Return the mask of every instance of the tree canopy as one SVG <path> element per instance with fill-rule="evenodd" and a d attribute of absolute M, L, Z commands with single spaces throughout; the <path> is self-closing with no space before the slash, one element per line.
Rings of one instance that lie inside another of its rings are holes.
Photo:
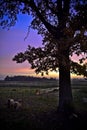
<path fill-rule="evenodd" d="M 32 20 L 30 27 L 38 30 L 38 34 L 42 35 L 43 39 L 43 47 L 37 47 L 39 48 L 32 47 L 29 45 L 26 51 L 18 53 L 13 59 L 14 60 L 18 62 L 16 63 L 21 63 L 25 61 L 26 60 L 31 64 L 31 68 L 35 70 L 37 74 L 41 72 L 42 76 L 45 71 L 47 75 L 49 70 L 53 71 L 58 71 L 59 63 L 60 60 L 64 65 L 65 64 L 63 60 L 61 61 L 61 54 L 63 58 L 64 57 L 64 53 L 68 50 L 69 50 L 70 62 L 70 66 L 71 72 L 76 74 L 81 75 L 87 76 L 87 59 L 86 61 L 87 55 L 87 1 L 85 0 L 34 0 L 12 0 L 14 1 L 6 0 L 1 0 L 0 3 L 0 17 L 1 19 L 0 24 L 3 28 L 7 28 L 8 29 L 12 26 L 14 26 L 17 20 L 17 15 L 20 13 L 32 15 Z M 72 61 L 71 57 L 75 54 L 78 56 L 80 56 L 79 63 Z"/>
<path fill-rule="evenodd" d="M 29 27 L 30 29 L 30 27 L 37 30 L 38 34 L 42 35 L 43 39 L 43 47 L 40 47 L 36 48 L 29 45 L 26 51 L 25 52 L 21 52 L 14 56 L 13 60 L 17 62 L 17 63 L 21 63 L 27 60 L 31 65 L 31 69 L 35 69 L 36 73 L 41 73 L 42 75 L 46 72 L 47 75 L 49 71 L 58 71 L 59 69 L 59 105 L 58 110 L 61 112 L 72 114 L 73 110 L 73 106 L 70 104 L 73 104 L 73 101 L 71 83 L 70 72 L 79 75 L 83 75 L 87 78 L 87 0 L 25 0 L 12 0 L 14 1 L 6 0 L 1 0 L 0 3 L 0 16 L 1 20 L 0 25 L 4 28 L 8 28 L 15 25 L 17 18 L 18 13 L 22 13 L 32 15 L 32 21 Z M 80 57 L 79 58 L 79 62 L 74 62 L 71 57 L 75 54 Z"/>

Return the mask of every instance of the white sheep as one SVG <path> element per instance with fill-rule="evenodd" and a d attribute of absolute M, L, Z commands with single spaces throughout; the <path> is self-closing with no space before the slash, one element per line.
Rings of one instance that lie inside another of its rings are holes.
<path fill-rule="evenodd" d="M 14 101 L 14 99 L 8 99 L 8 100 L 7 104 L 8 108 L 12 108 L 17 110 L 21 108 L 22 106 L 22 101 L 21 100 L 17 101 Z"/>
<path fill-rule="evenodd" d="M 16 109 L 17 110 L 22 108 L 22 103 L 18 101 L 15 101 L 14 104 L 14 109 Z"/>
<path fill-rule="evenodd" d="M 13 108 L 14 106 L 14 99 L 8 99 L 8 100 L 7 104 L 8 108 Z"/>
<path fill-rule="evenodd" d="M 40 93 L 41 95 L 40 90 L 37 89 L 36 91 L 36 95 L 40 95 Z"/>

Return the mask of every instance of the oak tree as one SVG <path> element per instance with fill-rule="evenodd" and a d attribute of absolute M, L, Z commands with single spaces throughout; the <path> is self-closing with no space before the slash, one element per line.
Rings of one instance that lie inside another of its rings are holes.
<path fill-rule="evenodd" d="M 82 75 L 87 76 L 87 59 L 86 61 L 87 55 L 87 1 L 85 0 L 15 0 L 12 1 L 8 0 L 1 0 L 0 3 L 0 19 L 1 17 L 0 25 L 4 28 L 9 28 L 12 26 L 14 26 L 17 20 L 17 16 L 20 12 L 21 13 L 27 14 L 32 16 L 32 21 L 30 25 L 28 26 L 30 27 L 37 30 L 39 35 L 40 34 L 43 38 L 43 42 L 42 40 L 43 47 L 40 47 L 36 48 L 29 45 L 26 51 L 25 52 L 21 52 L 14 56 L 13 60 L 17 62 L 17 63 L 21 63 L 27 60 L 31 66 L 32 70 L 34 68 L 36 73 L 40 73 L 43 75 L 44 73 L 48 74 L 50 70 L 51 71 L 59 71 L 59 105 L 58 109 L 61 111 L 69 110 L 72 105 L 73 101 L 73 99 L 71 85 L 71 81 L 70 74 L 73 73 L 78 75 Z M 75 53 L 79 58 L 79 62 L 72 61 L 72 57 Z"/>

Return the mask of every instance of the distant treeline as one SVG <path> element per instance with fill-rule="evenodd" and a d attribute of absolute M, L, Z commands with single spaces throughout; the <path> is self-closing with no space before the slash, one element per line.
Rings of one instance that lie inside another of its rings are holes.
<path fill-rule="evenodd" d="M 38 77 L 28 76 L 6 76 L 4 80 L 5 81 L 51 81 L 49 80 L 53 81 L 57 79 L 54 78 L 49 78 L 41 77 L 43 78 Z"/>

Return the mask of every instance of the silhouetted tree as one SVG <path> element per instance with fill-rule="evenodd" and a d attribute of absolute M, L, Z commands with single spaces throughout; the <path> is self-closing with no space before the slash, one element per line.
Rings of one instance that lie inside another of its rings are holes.
<path fill-rule="evenodd" d="M 6 76 L 4 80 L 7 81 L 33 81 L 31 82 L 35 81 L 39 81 L 43 82 L 50 81 L 55 81 L 56 83 L 56 79 L 52 78 L 48 78 L 42 77 L 44 78 L 30 76 L 22 76 L 18 75 L 20 76 Z"/>
<path fill-rule="evenodd" d="M 18 0 L 14 1 L 5 0 L 1 0 L 0 3 L 0 16 L 2 20 L 1 21 L 1 26 L 6 28 L 15 25 L 15 23 L 17 19 L 17 14 L 21 12 L 22 13 L 32 15 L 32 21 L 30 27 L 34 29 L 38 30 L 38 34 L 41 34 L 43 38 L 43 47 L 37 47 L 39 48 L 32 47 L 29 45 L 27 49 L 24 53 L 20 52 L 12 59 L 18 63 L 22 63 L 26 60 L 31 64 L 31 68 L 34 69 L 36 73 L 41 73 L 42 75 L 46 72 L 47 75 L 49 71 L 54 71 L 59 71 L 59 110 L 63 111 L 69 108 L 69 110 L 73 101 L 71 86 L 70 76 L 70 72 L 78 75 L 82 75 L 87 76 L 87 64 L 85 60 L 86 60 L 87 56 L 87 32 L 86 34 L 87 28 L 87 1 L 85 0 Z M 80 55 L 82 54 L 82 56 L 79 60 L 79 63 L 72 61 L 71 56 L 72 58 L 73 54 Z"/>

